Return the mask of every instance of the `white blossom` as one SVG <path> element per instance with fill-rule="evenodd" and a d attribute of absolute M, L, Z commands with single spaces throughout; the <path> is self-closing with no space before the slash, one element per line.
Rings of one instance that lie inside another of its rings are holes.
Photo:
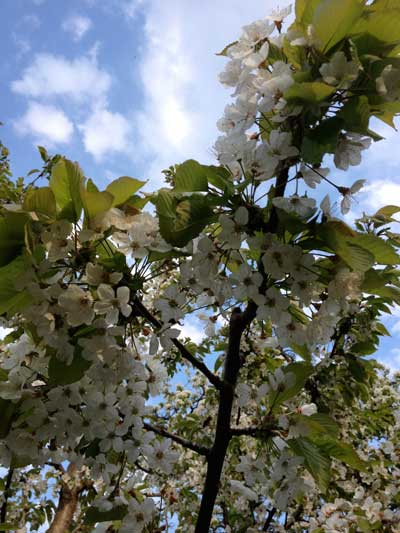
<path fill-rule="evenodd" d="M 348 88 L 358 76 L 361 67 L 354 61 L 348 61 L 343 51 L 337 51 L 332 57 L 328 63 L 324 63 L 320 68 L 320 72 L 325 82 L 334 86 L 339 86 L 342 88 Z"/>
<path fill-rule="evenodd" d="M 58 300 L 60 306 L 65 310 L 68 323 L 72 326 L 77 326 L 83 324 L 91 324 L 94 317 L 93 302 L 93 298 L 90 292 L 82 289 L 77 285 L 72 284 L 61 294 Z"/>

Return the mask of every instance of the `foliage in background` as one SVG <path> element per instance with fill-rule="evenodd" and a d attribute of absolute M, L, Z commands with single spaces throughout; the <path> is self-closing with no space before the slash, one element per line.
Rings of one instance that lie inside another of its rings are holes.
<path fill-rule="evenodd" d="M 0 144 L 0 312 L 3 326 L 11 329 L 2 343 L 0 355 L 0 464 L 6 467 L 0 513 L 0 531 L 38 530 L 47 520 L 50 532 L 232 532 L 281 531 L 340 532 L 399 531 L 399 380 L 370 357 L 387 331 L 381 320 L 400 300 L 399 256 L 400 238 L 395 230 L 397 206 L 387 206 L 348 225 L 338 214 L 338 207 L 327 195 L 319 206 L 312 193 L 323 180 L 330 184 L 343 215 L 350 211 L 352 199 L 365 183 L 363 179 L 345 187 L 323 163 L 333 157 L 333 166 L 343 170 L 360 163 L 362 152 L 383 139 L 368 127 L 372 116 L 391 125 L 400 108 L 400 9 L 396 0 L 297 0 L 294 21 L 285 32 L 281 30 L 289 8 L 244 27 L 240 38 L 220 52 L 229 59 L 219 79 L 235 96 L 217 125 L 222 133 L 214 145 L 217 164 L 205 166 L 191 159 L 165 170 L 166 187 L 152 193 L 141 192 L 146 183 L 123 175 L 101 191 L 76 163 L 39 147 L 44 168 L 30 172 L 34 179 L 12 181 L 7 149 Z M 185 336 L 185 327 L 195 315 L 204 323 L 204 337 L 199 343 Z"/>

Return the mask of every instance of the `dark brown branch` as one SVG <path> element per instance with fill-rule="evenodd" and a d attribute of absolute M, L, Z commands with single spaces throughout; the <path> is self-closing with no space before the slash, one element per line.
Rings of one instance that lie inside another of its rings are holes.
<path fill-rule="evenodd" d="M 147 474 L 150 475 L 154 474 L 154 471 L 151 470 L 141 465 L 138 460 L 134 463 L 137 468 Z"/>
<path fill-rule="evenodd" d="M 64 468 L 61 464 L 49 461 L 45 463 L 47 464 L 46 465 L 50 466 L 57 470 L 58 470 L 63 473 L 65 473 L 65 469 Z"/>
<path fill-rule="evenodd" d="M 239 308 L 235 308 L 232 313 L 229 326 L 228 348 L 225 360 L 223 379 L 223 386 L 219 391 L 219 403 L 216 428 L 213 446 L 207 459 L 208 463 L 206 476 L 199 513 L 194 533 L 205 533 L 209 531 L 213 510 L 218 492 L 221 474 L 229 443 L 232 436 L 230 425 L 234 396 L 238 374 L 241 366 L 240 345 L 242 334 L 256 316 L 257 307 L 254 302 L 250 302 L 243 313 Z M 274 198 L 283 196 L 288 179 L 289 167 L 284 164 L 280 169 L 277 177 L 274 194 Z M 269 219 L 260 229 L 265 233 L 275 233 L 278 226 L 277 210 L 272 206 Z M 264 280 L 261 289 L 265 291 L 266 278 L 262 269 Z"/>
<path fill-rule="evenodd" d="M 145 422 L 143 427 L 147 430 L 152 431 L 157 434 L 164 437 L 169 438 L 175 442 L 186 448 L 196 452 L 197 453 L 204 456 L 208 456 L 211 450 L 207 447 L 199 445 L 181 437 L 177 435 L 171 433 L 163 428 Z"/>
<path fill-rule="evenodd" d="M 10 488 L 11 486 L 14 469 L 10 467 L 7 474 L 4 492 L 4 500 L 1 508 L 0 515 L 0 520 L 1 524 L 6 522 L 7 512 L 8 499 L 11 494 L 10 493 Z M 0 531 L 4 531 L 5 530 L 0 530 Z"/>
<path fill-rule="evenodd" d="M 251 436 L 257 438 L 262 437 L 266 437 L 270 435 L 271 435 L 271 428 L 250 427 L 244 428 L 239 428 L 235 427 L 237 428 L 231 428 L 230 432 L 232 436 Z"/>
<path fill-rule="evenodd" d="M 269 510 L 267 518 L 265 524 L 264 522 L 263 530 L 261 531 L 267 532 L 270 525 L 276 512 L 276 508 L 274 507 Z"/>
<path fill-rule="evenodd" d="M 179 351 L 182 357 L 192 364 L 196 369 L 203 373 L 214 387 L 221 391 L 222 388 L 222 382 L 219 377 L 209 370 L 209 368 L 202 362 L 192 355 L 188 349 L 177 339 L 171 339 L 172 342 Z M 158 329 L 162 327 L 162 323 L 155 317 L 151 313 L 140 301 L 136 299 L 134 305 L 139 314 Z"/>
<path fill-rule="evenodd" d="M 223 377 L 223 387 L 220 393 L 219 404 L 214 442 L 213 446 L 208 457 L 207 471 L 199 513 L 196 526 L 195 533 L 204 533 L 209 531 L 213 510 L 218 492 L 220 479 L 227 450 L 231 436 L 230 425 L 234 395 L 237 379 L 241 364 L 240 351 L 240 343 L 243 332 L 256 315 L 256 305 L 250 302 L 244 313 L 238 308 L 234 309 L 230 319 L 228 348 L 226 356 Z"/>
<path fill-rule="evenodd" d="M 294 513 L 292 517 L 288 520 L 287 515 L 286 516 L 286 520 L 285 529 L 289 531 L 291 527 L 292 527 L 297 523 L 299 522 L 302 517 L 303 511 L 304 513 L 304 508 L 302 504 L 301 503 Z"/>

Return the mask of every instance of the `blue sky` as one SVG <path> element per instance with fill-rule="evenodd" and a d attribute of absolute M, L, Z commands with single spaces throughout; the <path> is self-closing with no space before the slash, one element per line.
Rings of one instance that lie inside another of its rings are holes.
<path fill-rule="evenodd" d="M 278 6 L 275 1 L 253 0 L 121 0 L 1 0 L 2 20 L 7 21 L 0 36 L 2 60 L 0 119 L 4 124 L 0 129 L 0 137 L 10 149 L 14 174 L 18 176 L 41 164 L 35 145 L 42 144 L 52 153 L 58 152 L 80 162 L 86 174 L 102 186 L 118 176 L 126 175 L 149 180 L 147 190 L 153 190 L 162 184 L 162 169 L 192 157 L 204 163 L 213 162 L 212 146 L 218 133 L 215 124 L 229 98 L 229 92 L 218 84 L 217 76 L 225 61 L 214 54 L 238 36 L 241 26 L 265 15 Z M 345 185 L 363 177 L 369 182 L 353 207 L 356 214 L 373 212 L 382 205 L 400 203 L 400 158 L 398 133 L 377 121 L 370 125 L 387 138 L 372 147 L 364 157 L 363 164 L 346 173 L 336 171 L 331 175 L 337 183 Z M 400 308 L 386 322 L 394 337 L 385 341 L 379 356 L 394 368 L 400 368 Z M 331 192 L 334 201 L 335 193 L 324 188 L 321 193 Z M 200 333 L 192 326 L 193 336 Z"/>

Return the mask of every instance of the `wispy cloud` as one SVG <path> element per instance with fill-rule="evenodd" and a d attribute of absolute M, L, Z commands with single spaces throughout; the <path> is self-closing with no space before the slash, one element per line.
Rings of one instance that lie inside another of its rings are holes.
<path fill-rule="evenodd" d="M 276 2 L 271 2 L 267 6 L 263 0 L 256 0 L 245 5 L 241 0 L 205 0 L 201 2 L 188 2 L 180 0 L 147 0 L 143 12 L 145 19 L 145 40 L 139 69 L 144 93 L 144 104 L 136 116 L 140 138 L 140 151 L 147 159 L 146 172 L 155 185 L 160 179 L 161 170 L 174 163 L 193 157 L 205 162 L 213 160 L 211 147 L 217 135 L 216 122 L 222 113 L 229 94 L 218 82 L 217 76 L 224 66 L 224 60 L 214 55 L 226 45 L 237 37 L 241 26 L 257 18 L 264 17 L 276 6 Z"/>
<path fill-rule="evenodd" d="M 125 0 L 120 3 L 120 6 L 124 15 L 128 18 L 130 19 L 134 19 L 138 13 L 139 10 L 145 5 L 146 1 L 147 0 Z"/>
<path fill-rule="evenodd" d="M 62 25 L 62 29 L 68 33 L 72 36 L 73 40 L 77 42 L 81 40 L 87 32 L 91 29 L 92 25 L 91 19 L 85 16 L 79 15 L 72 15 L 65 19 Z"/>
<path fill-rule="evenodd" d="M 84 56 L 71 60 L 61 56 L 46 53 L 36 55 L 32 63 L 23 72 L 21 78 L 12 82 L 11 87 L 14 92 L 27 96 L 41 99 L 64 96 L 77 101 L 103 99 L 111 87 L 111 77 L 106 71 L 99 68 L 97 64 L 92 58 Z"/>

